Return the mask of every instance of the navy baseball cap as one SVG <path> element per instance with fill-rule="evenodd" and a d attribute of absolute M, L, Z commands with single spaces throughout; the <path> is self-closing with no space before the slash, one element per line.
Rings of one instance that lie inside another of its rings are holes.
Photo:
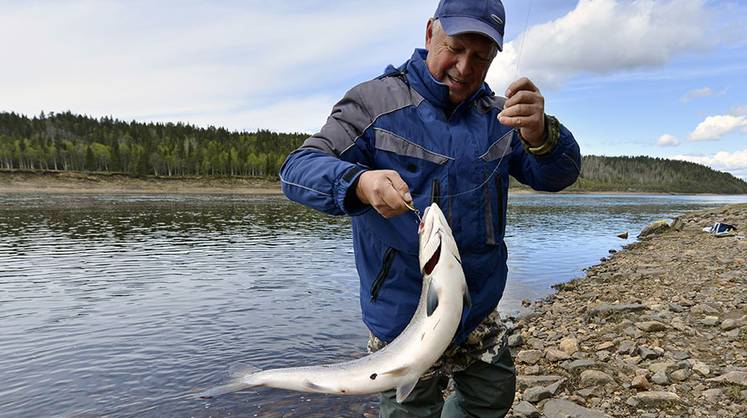
<path fill-rule="evenodd" d="M 505 22 L 505 10 L 501 0 L 441 0 L 436 10 L 434 17 L 440 21 L 444 30 L 448 35 L 452 36 L 464 33 L 476 33 L 486 36 L 495 42 L 499 50 L 502 51 Z"/>

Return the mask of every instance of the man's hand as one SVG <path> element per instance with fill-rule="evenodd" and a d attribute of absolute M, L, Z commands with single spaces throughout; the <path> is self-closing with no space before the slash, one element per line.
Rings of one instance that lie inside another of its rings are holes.
<path fill-rule="evenodd" d="M 506 91 L 506 100 L 503 111 L 498 114 L 499 120 L 502 124 L 516 128 L 519 128 L 521 137 L 533 147 L 540 147 L 544 142 L 545 135 L 544 102 L 544 98 L 537 87 L 527 77 L 523 77 L 511 84 Z"/>
<path fill-rule="evenodd" d="M 412 204 L 412 198 L 407 185 L 397 172 L 392 170 L 373 170 L 362 173 L 358 180 L 356 188 L 356 195 L 362 203 L 371 205 L 374 209 L 384 217 L 389 218 L 400 215 L 408 210 L 407 204 Z"/>

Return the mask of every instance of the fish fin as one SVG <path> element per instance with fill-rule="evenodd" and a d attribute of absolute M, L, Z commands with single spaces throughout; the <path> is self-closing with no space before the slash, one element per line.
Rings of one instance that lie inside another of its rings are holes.
<path fill-rule="evenodd" d="M 335 391 L 333 390 L 316 384 L 307 379 L 305 379 L 303 383 L 304 387 L 310 391 L 310 392 L 325 393 L 334 393 Z"/>
<path fill-rule="evenodd" d="M 427 292 L 427 305 L 426 303 L 427 311 L 427 316 L 430 317 L 438 306 L 439 302 L 438 294 L 435 289 L 433 285 L 430 285 Z"/>
<path fill-rule="evenodd" d="M 469 292 L 468 289 L 465 288 L 463 295 L 463 306 L 467 308 L 471 308 L 472 304 L 471 297 Z"/>
<path fill-rule="evenodd" d="M 228 373 L 229 377 L 234 378 L 238 378 L 261 371 L 258 367 L 238 362 L 231 364 L 228 369 Z"/>
<path fill-rule="evenodd" d="M 396 394 L 396 401 L 401 404 L 408 397 L 420 379 L 416 378 L 415 379 L 403 382 L 400 386 L 397 387 Z"/>
<path fill-rule="evenodd" d="M 398 376 L 402 376 L 408 373 L 409 371 L 409 366 L 403 366 L 391 370 L 380 373 L 378 374 L 383 375 Z"/>

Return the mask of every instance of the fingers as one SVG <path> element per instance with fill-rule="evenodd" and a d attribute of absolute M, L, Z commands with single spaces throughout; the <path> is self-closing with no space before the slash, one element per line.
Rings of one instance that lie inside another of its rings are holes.
<path fill-rule="evenodd" d="M 511 98 L 516 92 L 523 91 L 528 91 L 533 92 L 540 93 L 539 89 L 536 86 L 531 80 L 526 77 L 522 77 L 510 84 L 507 89 L 505 94 L 507 98 Z"/>
<path fill-rule="evenodd" d="M 544 98 L 532 81 L 525 77 L 522 77 L 511 84 L 506 91 L 507 98 L 504 104 L 504 108 L 498 115 L 499 122 L 508 126 L 520 129 L 521 136 L 531 144 L 535 146 L 544 139 Z"/>
<path fill-rule="evenodd" d="M 412 198 L 409 192 L 409 188 L 396 171 L 390 170 L 373 170 L 363 173 L 359 179 L 356 192 L 363 203 L 370 204 L 379 213 L 386 218 L 389 218 L 400 215 L 408 210 L 407 204 L 412 203 Z"/>

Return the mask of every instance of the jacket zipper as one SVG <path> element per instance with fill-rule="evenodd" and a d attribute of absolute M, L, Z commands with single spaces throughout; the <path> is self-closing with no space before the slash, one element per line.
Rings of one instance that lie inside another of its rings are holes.
<path fill-rule="evenodd" d="M 502 237 L 503 223 L 503 216 L 505 212 L 504 207 L 503 190 L 502 185 L 503 181 L 501 176 L 496 175 L 495 179 L 497 191 L 498 201 L 498 215 L 497 213 L 498 218 L 497 231 L 498 237 Z"/>
<path fill-rule="evenodd" d="M 435 203 L 440 206 L 439 198 L 440 192 L 440 185 L 439 181 L 434 179 L 432 183 L 431 204 Z"/>
<path fill-rule="evenodd" d="M 375 280 L 371 288 L 371 295 L 370 302 L 372 303 L 376 301 L 381 287 L 386 278 L 389 276 L 389 271 L 393 262 L 396 251 L 393 247 L 389 247 L 385 252 L 383 260 L 382 267 Z"/>

